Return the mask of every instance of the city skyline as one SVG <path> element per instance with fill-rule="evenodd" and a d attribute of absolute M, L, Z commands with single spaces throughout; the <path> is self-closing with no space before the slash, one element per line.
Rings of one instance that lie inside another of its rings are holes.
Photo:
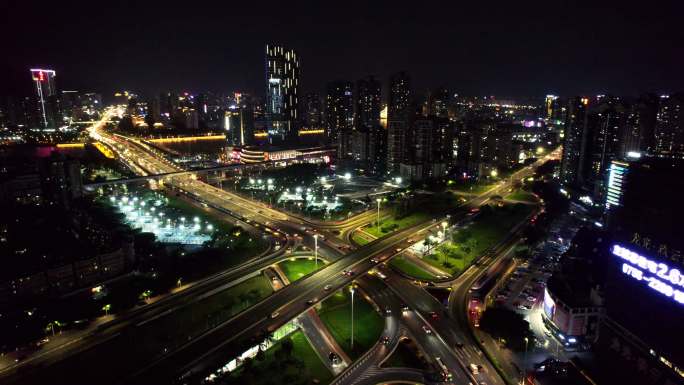
<path fill-rule="evenodd" d="M 684 385 L 684 351 L 674 334 L 684 318 L 684 233 L 681 228 L 684 155 L 684 32 L 679 23 L 684 5 L 672 1 L 633 6 L 624 3 L 579 5 L 568 2 L 411 3 L 387 2 L 311 4 L 144 2 L 58 3 L 10 1 L 0 15 L 0 32 L 9 37 L 0 71 L 0 331 L 0 380 L 1 384 L 366 385 L 398 383 L 466 385 Z"/>
<path fill-rule="evenodd" d="M 192 9 L 138 5 L 126 19 L 128 7 L 107 5 L 104 9 L 89 9 L 78 4 L 47 8 L 52 12 L 36 14 L 16 3 L 8 7 L 19 15 L 32 15 L 43 28 L 28 28 L 27 17 L 21 16 L 3 23 L 12 38 L 8 50 L 14 54 L 12 63 L 2 63 L 3 94 L 23 95 L 30 92 L 21 78 L 26 68 L 44 66 L 58 70 L 63 89 L 93 90 L 108 95 L 117 90 L 128 89 L 144 94 L 174 89 L 195 92 L 240 90 L 258 95 L 265 95 L 263 46 L 271 42 L 285 45 L 297 51 L 301 61 L 302 93 L 324 91 L 326 83 L 338 79 L 354 81 L 371 74 L 384 81 L 394 72 L 405 71 L 412 75 L 416 90 L 421 91 L 442 86 L 461 94 L 519 96 L 611 93 L 615 94 L 668 93 L 684 88 L 684 81 L 678 72 L 684 58 L 675 48 L 683 33 L 676 28 L 675 15 L 681 13 L 681 5 L 671 2 L 649 10 L 605 6 L 570 8 L 562 4 L 547 8 L 531 5 L 500 5 L 491 9 L 470 5 L 457 8 L 439 4 L 416 12 L 376 4 L 362 9 L 351 7 L 334 14 L 316 7 L 294 8 L 278 13 L 278 18 L 247 6 L 231 7 L 229 15 L 219 6 L 208 6 Z M 50 28 L 63 30 L 59 35 L 46 33 Z M 68 18 L 76 11 L 83 15 L 76 20 Z M 197 29 L 188 26 L 201 21 L 203 28 Z M 79 55 L 89 57 L 87 61 L 76 59 Z M 226 23 L 232 33 L 223 33 Z"/>

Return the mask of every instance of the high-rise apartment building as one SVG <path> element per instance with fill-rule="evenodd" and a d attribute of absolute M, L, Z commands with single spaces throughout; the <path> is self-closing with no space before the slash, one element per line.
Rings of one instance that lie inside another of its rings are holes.
<path fill-rule="evenodd" d="M 326 97 L 326 127 L 327 133 L 330 139 L 337 142 L 338 146 L 338 157 L 342 159 L 349 157 L 351 140 L 354 122 L 354 107 L 353 86 L 352 82 L 344 81 L 337 81 L 328 83 Z"/>
<path fill-rule="evenodd" d="M 290 135 L 297 129 L 296 124 L 299 118 L 298 113 L 299 100 L 300 64 L 298 55 L 294 50 L 278 45 L 266 45 L 266 118 L 269 137 L 281 140 Z"/>
<path fill-rule="evenodd" d="M 621 136 L 621 156 L 625 156 L 631 152 L 636 152 L 652 154 L 655 149 L 654 144 L 654 131 L 658 109 L 658 97 L 653 94 L 644 94 L 639 97 L 630 107 L 623 133 Z"/>
<path fill-rule="evenodd" d="M 404 71 L 390 76 L 388 106 L 387 141 L 387 168 L 389 172 L 397 171 L 400 165 L 406 158 L 408 149 L 411 145 L 409 140 L 410 130 L 410 122 L 413 117 L 413 112 L 411 106 L 411 86 L 409 77 Z"/>
<path fill-rule="evenodd" d="M 583 144 L 586 140 L 587 128 L 586 130 L 589 99 L 582 97 L 574 97 L 569 100 L 566 119 L 563 132 L 564 139 L 560 173 L 560 179 L 563 184 L 570 185 L 578 185 L 581 175 L 581 159 Z"/>
<path fill-rule="evenodd" d="M 657 119 L 654 136 L 655 144 L 655 152 L 661 156 L 674 157 L 680 157 L 684 156 L 684 94 L 674 94 L 670 95 L 664 95 L 660 97 L 660 104 L 657 115 Z"/>
<path fill-rule="evenodd" d="M 303 114 L 304 124 L 306 128 L 311 129 L 317 129 L 323 126 L 322 116 L 322 112 L 321 99 L 319 93 L 309 93 L 304 96 L 303 105 Z"/>
<path fill-rule="evenodd" d="M 448 118 L 449 94 L 448 90 L 442 87 L 434 90 L 430 92 L 427 105 L 428 107 L 427 116 L 435 116 L 439 118 Z"/>
<path fill-rule="evenodd" d="M 356 106 L 356 120 L 357 118 L 356 128 L 364 127 L 373 130 L 377 129 L 380 125 L 381 99 L 381 83 L 371 76 L 357 81 Z"/>

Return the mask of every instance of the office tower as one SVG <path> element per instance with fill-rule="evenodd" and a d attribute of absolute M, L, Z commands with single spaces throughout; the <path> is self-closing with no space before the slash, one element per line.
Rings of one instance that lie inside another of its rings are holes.
<path fill-rule="evenodd" d="M 620 152 L 622 157 L 626 156 L 629 152 L 637 152 L 650 154 L 654 154 L 654 131 L 658 109 L 658 97 L 653 94 L 643 94 L 631 106 L 627 118 L 623 133 L 621 136 L 621 148 Z"/>
<path fill-rule="evenodd" d="M 224 114 L 224 118 L 223 127 L 226 131 L 226 137 L 229 143 L 233 145 L 244 146 L 251 145 L 254 137 L 254 114 L 251 99 L 247 95 L 235 98 L 235 102 L 230 104 Z"/>
<path fill-rule="evenodd" d="M 42 128 L 54 128 L 56 123 L 56 92 L 55 78 L 56 74 L 54 70 L 38 69 L 30 69 L 32 80 L 35 82 L 37 94 L 38 106 L 41 119 Z"/>
<path fill-rule="evenodd" d="M 329 137 L 338 144 L 338 158 L 346 158 L 349 156 L 350 144 L 354 121 L 353 84 L 347 81 L 337 81 L 328 83 L 326 97 L 326 129 Z"/>
<path fill-rule="evenodd" d="M 581 160 L 581 156 L 583 144 L 586 139 L 586 128 L 589 99 L 582 97 L 574 97 L 569 100 L 567 114 L 563 132 L 563 152 L 561 162 L 560 179 L 563 184 L 570 185 L 577 185 L 580 177 Z"/>
<path fill-rule="evenodd" d="M 62 112 L 63 118 L 71 120 L 80 120 L 81 95 L 78 91 L 72 90 L 62 90 L 60 97 L 60 105 Z"/>
<path fill-rule="evenodd" d="M 413 116 L 411 109 L 411 89 L 409 76 L 404 71 L 390 76 L 388 106 L 387 141 L 387 167 L 389 172 L 397 171 L 402 161 L 404 161 L 407 155 L 407 150 L 410 146 L 409 136 L 410 132 L 410 122 Z"/>
<path fill-rule="evenodd" d="M 356 128 L 364 127 L 364 128 L 373 130 L 377 129 L 380 125 L 381 99 L 381 83 L 371 76 L 357 81 L 356 106 L 356 117 L 357 119 Z"/>
<path fill-rule="evenodd" d="M 303 117 L 305 126 L 310 129 L 315 129 L 323 126 L 322 118 L 322 114 L 321 99 L 319 93 L 309 93 L 304 96 L 303 107 Z"/>
<path fill-rule="evenodd" d="M 299 58 L 295 51 L 278 45 L 266 45 L 266 114 L 269 136 L 277 137 L 282 140 L 296 130 L 295 124 L 299 118 L 298 113 L 299 102 L 298 97 L 300 70 Z"/>
<path fill-rule="evenodd" d="M 659 156 L 680 157 L 684 156 L 684 94 L 664 95 L 660 97 L 660 105 L 658 111 L 654 137 L 655 141 L 655 151 Z"/>
<path fill-rule="evenodd" d="M 223 127 L 226 132 L 226 138 L 229 144 L 236 145 L 242 145 L 243 140 L 243 136 L 241 132 L 240 117 L 240 113 L 239 108 L 235 105 L 231 105 L 224 113 L 224 118 Z"/>
<path fill-rule="evenodd" d="M 605 338 L 602 345 L 597 346 L 598 354 L 612 355 L 624 363 L 623 351 L 630 351 L 630 359 L 642 361 L 640 366 L 652 368 L 637 374 L 633 380 L 628 382 L 621 378 L 618 383 L 641 384 L 650 382 L 656 375 L 664 379 L 657 383 L 677 383 L 681 381 L 681 370 L 684 366 L 684 351 L 678 338 L 673 338 L 670 331 L 676 329 L 684 316 L 684 283 L 681 279 L 683 264 L 684 239 L 679 224 L 684 213 L 684 205 L 679 204 L 684 182 L 679 176 L 684 165 L 681 159 L 643 156 L 639 158 L 626 159 L 612 162 L 606 204 L 606 222 L 610 235 L 602 237 L 612 241 L 607 243 L 604 267 L 607 274 L 605 288 L 607 312 L 600 338 Z M 610 349 L 618 345 L 620 350 Z"/>

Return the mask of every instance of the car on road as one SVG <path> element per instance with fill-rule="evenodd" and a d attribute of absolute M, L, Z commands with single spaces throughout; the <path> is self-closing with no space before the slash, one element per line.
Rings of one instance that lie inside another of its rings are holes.
<path fill-rule="evenodd" d="M 353 276 L 354 274 L 354 272 L 350 270 L 343 270 L 342 274 L 346 276 Z"/>
<path fill-rule="evenodd" d="M 461 342 L 457 342 L 455 345 L 456 348 L 462 349 L 464 348 L 464 344 Z"/>
<path fill-rule="evenodd" d="M 478 365 L 472 363 L 469 365 L 469 369 L 473 375 L 475 375 L 479 374 L 479 369 Z"/>
<path fill-rule="evenodd" d="M 271 319 L 274 319 L 278 317 L 279 316 L 279 312 L 273 312 L 271 315 Z"/>
<path fill-rule="evenodd" d="M 372 263 L 376 264 L 380 261 L 376 258 L 371 258 L 370 261 Z"/>
<path fill-rule="evenodd" d="M 381 340 L 381 343 L 385 345 L 388 345 L 390 342 L 390 338 L 387 336 L 383 336 Z"/>
<path fill-rule="evenodd" d="M 537 298 L 533 296 L 529 296 L 528 295 L 527 300 L 531 302 L 535 302 L 537 299 Z"/>
<path fill-rule="evenodd" d="M 390 313 L 391 315 L 391 310 L 388 306 L 386 309 L 385 307 L 385 314 L 389 315 Z"/>
<path fill-rule="evenodd" d="M 431 334 L 432 332 L 430 328 L 425 325 L 422 326 L 423 331 L 427 334 Z"/>
<path fill-rule="evenodd" d="M 438 320 L 439 319 L 439 315 L 434 311 L 430 311 L 432 312 L 429 312 L 430 317 L 434 320 Z"/>
<path fill-rule="evenodd" d="M 324 286 L 324 290 L 327 291 L 331 290 L 332 286 L 332 285 L 329 284 Z"/>
<path fill-rule="evenodd" d="M 333 365 L 336 365 L 340 363 L 340 357 L 334 352 L 330 352 L 328 356 L 329 359 Z"/>
<path fill-rule="evenodd" d="M 518 309 L 523 310 L 530 310 L 531 308 L 531 306 L 526 304 L 520 304 L 519 306 L 518 304 Z"/>
<path fill-rule="evenodd" d="M 310 306 L 316 303 L 318 299 L 314 298 L 309 300 L 305 303 Z"/>

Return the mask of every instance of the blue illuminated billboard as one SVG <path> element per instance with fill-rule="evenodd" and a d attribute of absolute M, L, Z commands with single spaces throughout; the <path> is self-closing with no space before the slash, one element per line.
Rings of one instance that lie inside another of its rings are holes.
<path fill-rule="evenodd" d="M 654 260 L 639 253 L 617 244 L 612 247 L 611 253 L 620 258 L 623 262 L 621 266 L 622 273 L 639 282 L 662 295 L 667 297 L 679 304 L 684 306 L 684 276 L 678 268 L 673 268 L 666 263 Z"/>

